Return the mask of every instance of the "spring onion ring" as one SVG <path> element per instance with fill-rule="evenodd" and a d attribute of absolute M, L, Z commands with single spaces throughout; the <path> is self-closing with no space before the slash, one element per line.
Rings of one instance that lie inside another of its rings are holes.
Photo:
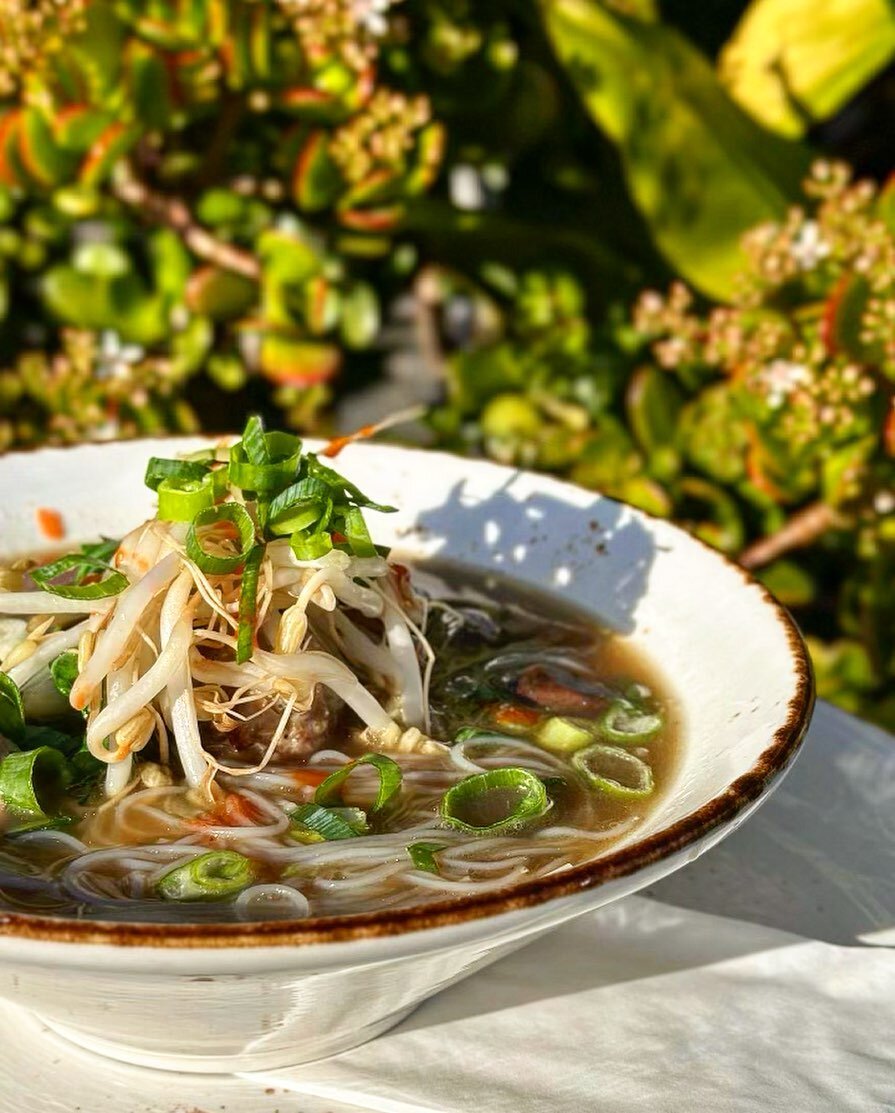
<path fill-rule="evenodd" d="M 442 798 L 440 806 L 441 819 L 451 826 L 472 834 L 479 835 L 501 833 L 517 830 L 545 814 L 551 805 L 544 783 L 530 771 L 517 767 L 502 767 L 468 777 L 454 785 Z M 481 822 L 485 810 L 490 807 L 494 811 L 503 810 L 504 814 L 493 820 Z"/>
<path fill-rule="evenodd" d="M 618 800 L 634 800 L 648 797 L 654 791 L 654 781 L 651 767 L 634 754 L 619 746 L 604 745 L 599 743 L 574 753 L 571 763 L 592 787 Z"/>
<path fill-rule="evenodd" d="M 234 895 L 251 884 L 255 877 L 255 871 L 251 861 L 233 850 L 220 850 L 200 855 L 164 874 L 156 884 L 156 892 L 164 899 L 174 901 L 208 901 L 224 899 Z"/>
<path fill-rule="evenodd" d="M 255 542 L 255 527 L 249 514 L 241 504 L 230 502 L 208 508 L 199 512 L 190 525 L 186 540 L 187 554 L 204 573 L 218 574 L 232 572 L 245 562 Z M 204 527 L 210 527 L 228 521 L 235 525 L 239 533 L 240 549 L 237 553 L 227 556 L 210 553 L 203 547 L 198 531 Z"/>

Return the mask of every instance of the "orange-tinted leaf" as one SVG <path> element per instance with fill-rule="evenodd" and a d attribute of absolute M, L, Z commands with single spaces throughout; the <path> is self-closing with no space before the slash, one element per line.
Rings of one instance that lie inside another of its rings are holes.
<path fill-rule="evenodd" d="M 340 367 L 341 355 L 338 347 L 268 332 L 262 339 L 259 362 L 261 370 L 266 377 L 281 385 L 308 386 L 327 381 L 334 377 Z"/>

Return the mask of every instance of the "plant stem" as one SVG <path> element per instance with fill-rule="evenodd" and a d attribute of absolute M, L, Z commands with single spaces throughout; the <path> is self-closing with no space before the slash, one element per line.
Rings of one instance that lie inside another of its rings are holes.
<path fill-rule="evenodd" d="M 113 190 L 117 198 L 130 207 L 136 209 L 146 218 L 169 227 L 178 232 L 186 245 L 196 256 L 224 269 L 232 271 L 254 280 L 260 277 L 260 265 L 256 257 L 244 250 L 215 237 L 195 221 L 186 203 L 177 196 L 160 194 L 139 179 L 129 169 L 114 182 Z"/>
<path fill-rule="evenodd" d="M 824 502 L 815 502 L 798 511 L 776 532 L 751 544 L 741 553 L 739 560 L 742 566 L 748 569 L 756 569 L 764 566 L 793 549 L 808 546 L 837 524 L 838 518 L 834 509 Z"/>

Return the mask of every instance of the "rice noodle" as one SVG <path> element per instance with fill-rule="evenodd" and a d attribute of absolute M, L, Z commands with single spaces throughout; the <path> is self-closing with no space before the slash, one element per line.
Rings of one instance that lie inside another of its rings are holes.
<path fill-rule="evenodd" d="M 310 902 L 298 889 L 282 884 L 269 883 L 251 886 L 239 894 L 234 903 L 237 914 L 243 920 L 268 919 L 272 917 L 263 915 L 259 916 L 258 912 L 266 908 L 275 908 L 279 905 L 284 905 L 290 919 L 300 919 L 310 915 Z"/>

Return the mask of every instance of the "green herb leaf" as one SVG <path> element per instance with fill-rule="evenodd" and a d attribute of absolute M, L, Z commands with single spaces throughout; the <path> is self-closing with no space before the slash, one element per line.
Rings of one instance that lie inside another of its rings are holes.
<path fill-rule="evenodd" d="M 67 555 L 39 568 L 32 569 L 30 574 L 35 583 L 44 591 L 62 598 L 89 600 L 113 596 L 121 593 L 128 585 L 127 577 L 113 568 L 105 562 L 81 552 Z M 90 573 L 100 573 L 102 578 L 92 583 L 79 583 L 55 584 L 53 580 L 73 570 L 78 570 L 79 579 Z"/>
<path fill-rule="evenodd" d="M 416 869 L 438 875 L 439 869 L 436 857 L 437 853 L 445 849 L 447 844 L 428 842 L 420 842 L 407 845 L 405 849 Z"/>

